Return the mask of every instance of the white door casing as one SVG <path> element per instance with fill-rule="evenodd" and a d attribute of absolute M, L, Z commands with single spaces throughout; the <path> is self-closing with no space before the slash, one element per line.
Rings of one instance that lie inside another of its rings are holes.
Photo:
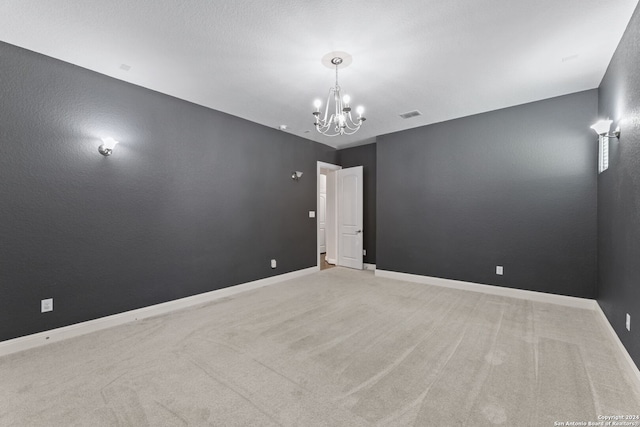
<path fill-rule="evenodd" d="M 318 214 L 318 234 L 319 249 L 320 253 L 327 253 L 326 234 L 326 209 L 327 187 L 327 176 L 324 174 L 320 174 L 319 179 L 319 191 Z"/>
<path fill-rule="evenodd" d="M 320 175 L 323 174 L 327 176 L 326 209 L 325 213 L 326 227 L 325 231 L 326 243 L 326 258 L 329 263 L 336 264 L 337 260 L 337 243 L 338 239 L 337 220 L 337 171 L 341 169 L 341 166 L 325 162 L 317 161 L 316 180 L 317 193 L 316 202 L 316 210 L 320 211 L 320 190 Z M 319 270 L 321 265 L 320 244 L 319 238 L 317 238 L 317 266 Z M 319 223 L 316 217 L 316 232 L 319 237 Z"/>
<path fill-rule="evenodd" d="M 338 265 L 361 270 L 363 269 L 363 166 L 348 168 L 337 171 L 338 180 Z"/>

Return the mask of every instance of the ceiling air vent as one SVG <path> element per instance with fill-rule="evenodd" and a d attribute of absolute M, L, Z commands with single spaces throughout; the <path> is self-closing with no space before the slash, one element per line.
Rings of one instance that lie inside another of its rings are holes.
<path fill-rule="evenodd" d="M 405 113 L 400 114 L 399 116 L 404 119 L 413 118 L 411 117 L 421 116 L 422 114 L 421 112 L 417 110 L 413 110 Z"/>

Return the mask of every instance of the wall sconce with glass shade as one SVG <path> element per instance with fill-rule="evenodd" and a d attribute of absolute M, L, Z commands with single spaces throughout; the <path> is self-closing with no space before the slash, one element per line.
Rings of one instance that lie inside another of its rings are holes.
<path fill-rule="evenodd" d="M 600 120 L 590 127 L 599 135 L 599 149 L 598 172 L 601 173 L 608 169 L 609 163 L 609 138 L 612 137 L 620 138 L 620 128 L 618 125 L 613 134 L 608 134 L 613 120 Z"/>
<path fill-rule="evenodd" d="M 295 181 L 299 181 L 299 180 L 303 174 L 303 172 L 299 171 L 294 171 L 293 173 L 292 171 L 291 178 Z"/>
<path fill-rule="evenodd" d="M 110 137 L 107 137 L 102 139 L 102 144 L 98 147 L 99 153 L 105 156 L 110 156 L 112 153 L 114 148 L 119 142 Z"/>

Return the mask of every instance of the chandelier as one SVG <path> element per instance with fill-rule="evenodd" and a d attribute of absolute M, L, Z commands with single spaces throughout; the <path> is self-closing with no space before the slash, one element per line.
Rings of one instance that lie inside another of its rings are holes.
<path fill-rule="evenodd" d="M 363 116 L 364 110 L 363 106 L 358 106 L 356 110 L 358 116 L 354 122 L 352 116 L 350 102 L 350 95 L 341 96 L 341 89 L 338 83 L 338 66 L 343 63 L 343 58 L 339 57 L 334 57 L 330 62 L 335 65 L 336 75 L 336 80 L 335 87 L 330 88 L 324 112 L 324 116 L 321 116 L 320 108 L 323 104 L 318 98 L 314 102 L 315 111 L 312 113 L 315 117 L 315 127 L 318 132 L 326 136 L 332 137 L 342 135 L 349 135 L 353 134 L 359 130 L 362 124 L 367 119 Z"/>

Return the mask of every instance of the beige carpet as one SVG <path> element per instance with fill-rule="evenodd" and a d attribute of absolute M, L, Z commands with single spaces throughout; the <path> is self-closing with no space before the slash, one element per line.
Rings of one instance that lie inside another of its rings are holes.
<path fill-rule="evenodd" d="M 372 273 L 333 268 L 313 275 L 226 298 L 207 305 L 122 326 L 0 358 L 0 426 L 20 426 L 179 426 L 183 425 L 248 426 L 360 426 L 364 425 L 469 426 L 553 426 L 555 421 L 597 421 L 599 416 L 640 413 L 640 392 L 622 370 L 619 354 L 595 312 L 527 301 L 377 278 Z"/>

